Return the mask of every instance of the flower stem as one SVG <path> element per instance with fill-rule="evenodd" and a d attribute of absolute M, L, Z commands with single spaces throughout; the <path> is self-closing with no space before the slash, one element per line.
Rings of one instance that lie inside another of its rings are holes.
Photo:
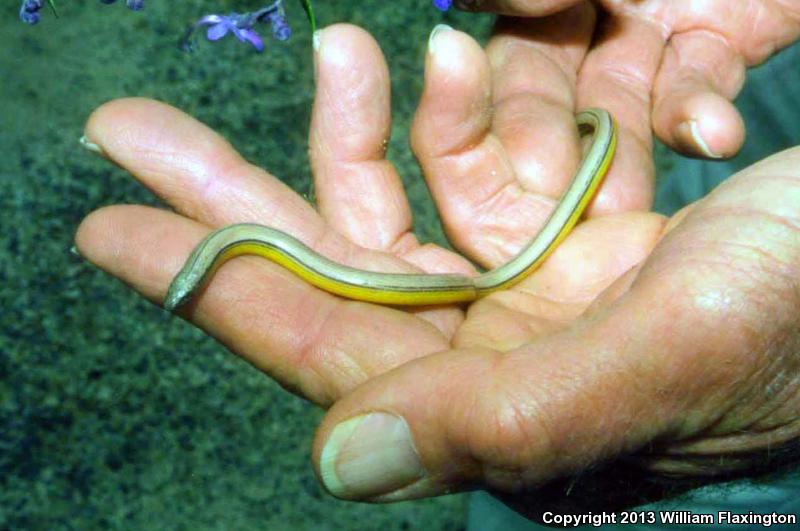
<path fill-rule="evenodd" d="M 313 8 L 310 0 L 301 0 L 301 2 L 309 20 L 312 34 L 316 31 L 316 23 Z"/>
<path fill-rule="evenodd" d="M 48 0 L 48 3 L 53 12 L 55 17 L 59 19 L 59 15 L 57 10 L 55 4 L 54 0 Z"/>

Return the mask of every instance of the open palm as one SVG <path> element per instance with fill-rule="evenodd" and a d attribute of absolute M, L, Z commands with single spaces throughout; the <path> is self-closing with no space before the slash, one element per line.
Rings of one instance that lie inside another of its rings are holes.
<path fill-rule="evenodd" d="M 88 218 L 77 235 L 80 250 L 88 257 L 117 274 L 154 301 L 163 301 L 163 289 L 193 246 L 209 229 L 236 222 L 257 222 L 289 232 L 331 259 L 360 268 L 396 272 L 458 272 L 473 275 L 476 267 L 460 255 L 431 244 L 420 245 L 411 231 L 411 214 L 399 176 L 383 155 L 390 124 L 389 81 L 385 62 L 372 38 L 355 27 L 335 26 L 323 32 L 317 60 L 318 87 L 309 139 L 318 209 L 270 175 L 242 160 L 222 138 L 178 110 L 152 100 L 126 99 L 105 104 L 92 115 L 85 130 L 89 139 L 177 210 L 177 214 L 134 206 L 103 208 Z M 364 380 L 410 360 L 460 344 L 477 344 L 487 341 L 459 307 L 420 308 L 409 311 L 347 301 L 313 288 L 279 266 L 247 256 L 223 267 L 184 315 L 287 386 L 320 404 L 329 404 Z M 481 48 L 467 35 L 453 31 L 444 37 L 444 63 L 429 59 L 426 87 L 413 133 L 414 144 L 453 243 L 474 260 L 487 268 L 503 264 L 533 237 L 543 223 L 580 162 L 580 144 L 572 113 L 565 113 L 561 122 L 525 129 L 536 136 L 527 140 L 540 155 L 535 172 L 515 173 L 511 163 L 535 161 L 533 154 L 512 158 L 494 132 L 499 122 L 492 119 L 489 66 Z M 554 299 L 572 299 L 586 281 L 558 282 Z M 553 193 L 537 193 L 524 179 L 537 179 Z M 643 251 L 633 253 L 625 269 L 643 259 Z M 123 257 L 119 253 L 141 253 L 147 247 L 158 253 Z M 100 252 L 112 253 L 112 265 L 96 256 Z M 536 283 L 532 279 L 513 293 L 522 293 Z M 501 336 L 516 325 L 499 323 Z M 153 232 L 141 230 L 142 219 L 153 225 Z M 565 314 L 541 320 L 565 321 Z M 119 231 L 125 231 L 125 238 L 108 238 Z M 504 300 L 508 294 L 497 294 L 492 300 Z M 580 293 L 582 299 L 591 300 L 592 294 Z"/>
<path fill-rule="evenodd" d="M 447 307 L 407 311 L 339 299 L 308 285 L 274 264 L 248 256 L 224 266 L 184 315 L 290 389 L 332 408 L 318 432 L 314 459 L 326 487 L 339 497 L 385 500 L 431 495 L 477 483 L 508 490 L 532 486 L 650 444 L 658 451 L 644 462 L 670 472 L 705 473 L 704 455 L 749 454 L 797 438 L 798 371 L 797 346 L 798 190 L 793 151 L 733 179 L 725 188 L 669 222 L 654 214 L 618 214 L 591 218 L 579 226 L 538 272 L 512 290 L 489 296 L 466 309 Z M 193 246 L 214 227 L 236 222 L 259 222 L 291 233 L 319 252 L 346 265 L 382 271 L 473 272 L 473 266 L 461 256 L 433 245 L 420 245 L 410 231 L 410 211 L 397 175 L 383 156 L 389 124 L 388 73 L 375 41 L 357 28 L 336 25 L 322 32 L 317 60 L 318 84 L 310 141 L 319 211 L 273 177 L 243 161 L 222 138 L 172 107 L 146 100 L 120 100 L 101 107 L 87 123 L 87 138 L 173 206 L 177 213 L 132 206 L 107 207 L 88 216 L 76 238 L 80 253 L 157 302 Z M 525 105 L 523 114 L 491 112 L 508 85 L 492 80 L 489 60 L 467 35 L 441 28 L 432 38 L 424 92 L 411 139 L 451 241 L 476 263 L 491 268 L 507 260 L 535 234 L 579 162 L 580 146 L 571 109 L 548 121 L 537 121 L 537 112 L 551 113 L 551 104 Z M 736 458 L 711 471 L 725 471 L 747 461 Z"/>

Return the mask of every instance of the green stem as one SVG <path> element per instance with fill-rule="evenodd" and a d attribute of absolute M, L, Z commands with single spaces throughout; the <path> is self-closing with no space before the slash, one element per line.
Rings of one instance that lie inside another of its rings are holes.
<path fill-rule="evenodd" d="M 55 4 L 54 0 L 48 0 L 48 3 L 54 14 L 56 18 L 59 18 L 59 15 L 57 10 Z"/>
<path fill-rule="evenodd" d="M 312 5 L 310 0 L 301 0 L 301 2 L 309 20 L 311 26 L 311 30 L 312 34 L 316 31 L 316 23 Z"/>

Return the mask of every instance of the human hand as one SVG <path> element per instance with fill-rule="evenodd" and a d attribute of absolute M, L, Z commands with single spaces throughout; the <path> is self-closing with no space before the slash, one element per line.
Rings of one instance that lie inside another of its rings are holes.
<path fill-rule="evenodd" d="M 618 193 L 616 203 L 596 202 L 594 212 L 611 212 L 650 208 L 653 190 L 652 131 L 669 146 L 687 155 L 711 158 L 731 157 L 740 149 L 745 135 L 744 123 L 731 102 L 745 81 L 745 67 L 756 65 L 800 36 L 800 2 L 789 0 L 776 2 L 761 0 L 692 2 L 688 0 L 601 0 L 593 3 L 581 0 L 484 0 L 455 2 L 461 9 L 494 12 L 510 16 L 500 18 L 487 48 L 497 79 L 505 75 L 520 78 L 524 72 L 538 81 L 525 89 L 567 108 L 599 107 L 608 109 L 620 123 L 620 155 L 608 180 L 607 190 L 618 187 L 628 193 Z M 525 92 L 519 89 L 516 101 Z M 542 17 L 529 19 L 515 17 Z"/>
<path fill-rule="evenodd" d="M 671 480 L 693 479 L 695 486 L 713 479 L 761 473 L 797 462 L 800 436 L 800 318 L 800 207 L 800 147 L 771 157 L 733 177 L 706 198 L 682 210 L 662 227 L 650 215 L 629 214 L 601 217 L 583 223 L 520 293 L 501 293 L 473 304 L 451 351 L 426 356 L 368 381 L 336 403 L 323 421 L 315 443 L 315 463 L 327 486 L 340 496 L 385 501 L 432 495 L 477 485 L 506 493 L 504 498 L 521 510 L 538 497 L 558 504 L 552 493 L 529 490 L 568 474 L 581 477 L 606 462 L 636 463 L 666 493 Z M 619 467 L 609 467 L 599 481 L 619 491 L 602 491 L 605 511 L 620 508 L 609 501 L 650 501 L 637 484 L 610 481 L 621 474 Z M 645 251 L 653 247 L 647 259 L 627 271 L 614 262 L 618 252 Z M 587 502 L 574 492 L 575 505 Z"/>
<path fill-rule="evenodd" d="M 797 293 L 791 272 L 797 265 L 796 199 L 791 194 L 793 152 L 755 168 L 675 220 L 644 267 L 638 267 L 662 235 L 665 220 L 651 213 L 596 217 L 579 226 L 538 272 L 516 287 L 473 304 L 465 317 L 456 307 L 405 311 L 342 300 L 315 289 L 270 262 L 245 257 L 227 264 L 184 315 L 289 388 L 324 406 L 337 402 L 319 430 L 314 460 L 328 489 L 342 498 L 385 499 L 431 495 L 477 483 L 505 489 L 530 486 L 653 443 L 661 451 L 674 453 L 673 461 L 652 459 L 652 465 L 674 469 L 700 452 L 724 454 L 746 446 L 754 450 L 796 437 L 796 360 L 791 347 L 796 335 Z M 388 76 L 376 45 L 361 31 L 339 26 L 323 31 L 311 143 L 320 214 L 268 174 L 243 162 L 223 140 L 181 112 L 147 100 L 120 100 L 99 108 L 87 124 L 87 138 L 172 205 L 178 214 L 140 207 L 109 207 L 93 213 L 81 224 L 76 240 L 82 255 L 125 281 L 156 302 L 193 246 L 213 227 L 239 221 L 260 222 L 293 233 L 324 254 L 353 266 L 379 269 L 471 272 L 468 262 L 435 246 L 419 246 L 409 231 L 408 209 L 395 173 L 382 156 L 388 125 Z M 414 144 L 451 235 L 472 259 L 490 267 L 508 258 L 532 235 L 545 213 L 536 208 L 553 201 L 514 181 L 507 155 L 488 132 L 485 80 L 488 66 L 443 68 L 435 56 L 451 47 L 479 55 L 480 49 L 463 34 L 445 31 L 428 63 L 426 87 L 414 133 Z M 349 452 L 330 449 L 354 424 L 334 425 L 373 410 L 390 414 L 371 417 L 349 440 L 358 444 L 368 429 L 395 426 L 392 442 L 346 465 Z M 541 158 L 561 178 L 577 164 L 579 141 L 564 121 L 541 124 L 550 131 Z M 486 252 L 470 250 L 481 233 L 472 224 L 484 225 Z M 416 450 L 403 452 L 401 436 L 412 433 Z M 728 268 L 720 259 L 736 252 L 741 259 Z M 435 95 L 446 94 L 437 115 Z"/>

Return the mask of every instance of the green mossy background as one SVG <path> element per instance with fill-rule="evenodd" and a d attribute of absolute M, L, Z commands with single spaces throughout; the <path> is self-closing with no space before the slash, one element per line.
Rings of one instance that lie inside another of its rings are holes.
<path fill-rule="evenodd" d="M 304 194 L 310 189 L 306 137 L 313 92 L 310 34 L 298 1 L 286 0 L 295 35 L 285 44 L 269 40 L 263 55 L 230 37 L 212 45 L 200 38 L 195 53 L 183 53 L 177 46 L 189 23 L 203 14 L 257 6 L 246 2 L 148 0 L 143 12 L 131 12 L 121 2 L 106 6 L 95 0 L 60 0 L 59 20 L 46 10 L 39 25 L 31 27 L 17 21 L 18 2 L 5 2 L 0 24 L 0 107 L 2 159 L 0 166 L 0 508 L 0 529 L 459 529 L 464 527 L 466 497 L 458 496 L 381 506 L 341 502 L 324 493 L 313 475 L 309 458 L 311 436 L 323 412 L 287 392 L 193 327 L 146 302 L 116 280 L 90 266 L 69 251 L 80 219 L 101 206 L 120 203 L 160 204 L 124 171 L 78 147 L 84 122 L 93 109 L 112 98 L 143 95 L 176 105 L 222 134 L 250 160 L 266 168 Z M 408 127 L 421 89 L 423 59 L 429 30 L 441 20 L 483 39 L 488 33 L 491 17 L 438 13 L 427 1 L 316 1 L 319 24 L 349 21 L 367 28 L 379 41 L 392 68 L 394 120 L 389 157 L 399 166 L 415 206 L 416 225 L 424 240 L 442 240 L 423 181 L 407 146 Z"/>

